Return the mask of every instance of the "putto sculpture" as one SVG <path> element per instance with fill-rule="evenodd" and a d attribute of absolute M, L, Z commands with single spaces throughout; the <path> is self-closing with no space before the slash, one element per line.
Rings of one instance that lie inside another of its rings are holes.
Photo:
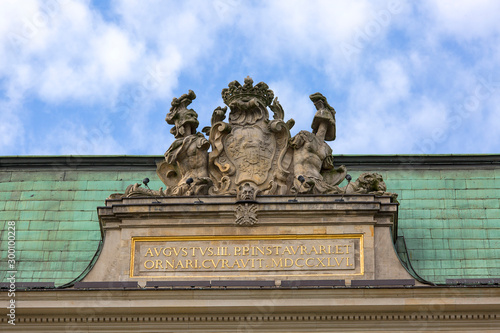
<path fill-rule="evenodd" d="M 256 223 L 256 197 L 261 195 L 330 194 L 361 194 L 390 195 L 395 199 L 396 195 L 388 192 L 381 176 L 375 173 L 365 173 L 352 184 L 342 188 L 337 187 L 345 178 L 347 171 L 344 166 L 334 167 L 332 150 L 326 142 L 335 140 L 336 134 L 335 110 L 321 93 L 312 94 L 310 98 L 317 110 L 311 125 L 312 132 L 302 130 L 292 138 L 290 132 L 295 122 L 291 119 L 285 121 L 283 108 L 266 83 L 262 82 L 254 85 L 251 78 L 247 77 L 242 85 L 237 81 L 232 82 L 221 92 L 225 107 L 217 107 L 212 113 L 211 126 L 203 128 L 202 132 L 196 132 L 199 124 L 197 113 L 188 107 L 196 97 L 193 91 L 173 99 L 165 121 L 174 127 L 170 130 L 176 139 L 165 153 L 165 160 L 157 165 L 157 174 L 166 186 L 166 190 L 152 191 L 137 184 L 129 186 L 125 194 L 116 194 L 112 197 L 147 195 L 157 196 L 224 195 L 236 196 L 236 202 L 246 202 L 236 209 L 237 225 L 252 225 Z"/>

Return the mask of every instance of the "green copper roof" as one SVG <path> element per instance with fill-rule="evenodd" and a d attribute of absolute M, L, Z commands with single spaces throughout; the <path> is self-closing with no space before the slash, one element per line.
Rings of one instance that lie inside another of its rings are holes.
<path fill-rule="evenodd" d="M 486 278 L 500 277 L 500 170 L 479 169 L 471 170 L 457 170 L 444 169 L 440 170 L 399 170 L 379 171 L 383 176 L 389 190 L 399 194 L 399 234 L 404 236 L 413 268 L 420 276 L 429 281 L 437 283 L 444 283 L 446 279 Z"/>
<path fill-rule="evenodd" d="M 0 157 L 0 281 L 6 282 L 8 221 L 16 221 L 16 239 L 17 281 L 34 282 L 49 281 L 61 285 L 76 280 L 89 265 L 96 252 L 101 238 L 96 210 L 112 192 L 124 192 L 126 187 L 147 177 L 151 179 L 150 188 L 157 189 L 163 185 L 155 173 L 155 161 L 162 159 L 156 156 L 74 157 Z M 498 155 L 428 156 L 336 156 L 335 164 L 346 164 L 354 180 L 364 171 L 379 172 L 384 177 L 389 191 L 399 193 L 399 235 L 404 236 L 413 268 L 422 278 L 435 283 L 444 283 L 446 279 L 500 277 L 500 160 Z"/>

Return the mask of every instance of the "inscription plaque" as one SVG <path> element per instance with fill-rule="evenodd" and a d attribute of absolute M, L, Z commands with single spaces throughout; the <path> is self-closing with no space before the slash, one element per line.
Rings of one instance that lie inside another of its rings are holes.
<path fill-rule="evenodd" d="M 136 237 L 132 238 L 130 277 L 145 277 L 186 278 L 206 277 L 217 278 L 222 277 L 303 276 L 354 275 L 363 274 L 363 236 L 356 234 L 348 235 L 301 235 L 279 236 L 234 236 Z"/>

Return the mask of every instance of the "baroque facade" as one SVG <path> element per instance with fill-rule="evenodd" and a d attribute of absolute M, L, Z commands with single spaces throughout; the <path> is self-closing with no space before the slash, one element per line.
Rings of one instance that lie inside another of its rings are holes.
<path fill-rule="evenodd" d="M 145 332 L 168 331 L 310 332 L 343 331 L 496 331 L 500 323 L 499 213 L 500 155 L 419 156 L 334 156 L 327 142 L 336 139 L 335 111 L 320 92 L 309 96 L 317 110 L 310 131 L 302 130 L 292 137 L 293 119 L 286 120 L 280 103 L 266 84 L 247 78 L 243 85 L 234 80 L 221 92 L 225 106 L 214 109 L 210 126 L 198 131 L 197 113 L 188 107 L 196 97 L 193 91 L 173 100 L 166 118 L 175 139 L 163 157 L 6 157 L 0 159 L 2 219 L 16 227 L 15 327 L 9 324 L 10 276 L 3 268 L 1 274 L 2 331 L 138 331 Z M 2 248 L 2 266 L 9 253 Z M 2 245 L 8 238 L 3 231 Z"/>

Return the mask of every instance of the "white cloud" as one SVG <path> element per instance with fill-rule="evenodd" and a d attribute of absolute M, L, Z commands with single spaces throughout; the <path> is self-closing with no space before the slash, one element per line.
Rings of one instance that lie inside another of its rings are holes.
<path fill-rule="evenodd" d="M 23 153 L 20 149 L 23 145 L 25 133 L 25 128 L 22 121 L 25 112 L 19 112 L 20 108 L 14 100 L 9 102 L 0 102 L 0 133 L 3 133 L 0 136 L 0 151 L 5 152 L 4 154 L 11 155 L 17 155 Z"/>
<path fill-rule="evenodd" d="M 380 92 L 384 94 L 385 98 L 396 101 L 406 99 L 409 95 L 410 83 L 408 75 L 399 61 L 392 59 L 388 59 L 380 62 L 376 67 L 379 78 L 379 86 Z"/>
<path fill-rule="evenodd" d="M 44 155 L 51 154 L 55 149 L 59 154 L 66 155 L 108 155 L 125 154 L 127 150 L 112 137 L 105 127 L 94 127 L 88 128 L 81 124 L 76 123 L 70 120 L 62 121 L 58 129 L 50 132 L 48 136 L 34 145 L 31 149 L 34 154 Z"/>
<path fill-rule="evenodd" d="M 270 89 L 274 91 L 275 97 L 277 97 L 284 110 L 285 114 L 284 120 L 285 122 L 292 118 L 295 120 L 295 125 L 292 129 L 292 136 L 301 130 L 309 130 L 316 110 L 313 103 L 309 100 L 309 95 L 302 90 L 298 90 L 288 81 L 282 80 L 280 81 L 268 82 Z M 272 120 L 272 112 L 270 112 L 270 117 Z"/>
<path fill-rule="evenodd" d="M 128 37 L 124 32 L 113 26 L 109 26 L 104 28 L 101 35 L 96 39 L 92 41 L 91 48 L 93 52 L 90 56 L 98 62 L 100 68 L 103 72 L 103 76 L 106 80 L 113 81 L 117 80 L 121 81 L 130 76 L 133 68 L 131 66 L 142 52 L 134 48 Z"/>
<path fill-rule="evenodd" d="M 448 124 L 456 105 L 460 105 L 474 91 L 478 76 L 498 73 L 500 54 L 499 29 L 496 17 L 500 4 L 492 1 L 446 1 L 411 4 L 401 0 L 395 8 L 389 0 L 326 1 L 280 0 L 252 3 L 240 0 L 206 1 L 152 1 L 145 5 L 141 2 L 124 0 L 111 2 L 105 17 L 87 1 L 65 0 L 26 0 L 21 7 L 16 1 L 5 0 L 0 3 L 0 52 L 4 55 L 0 60 L 0 106 L 10 107 L 1 111 L 1 119 L 11 119 L 2 125 L 6 130 L 22 133 L 13 140 L 29 146 L 30 124 L 23 124 L 21 117 L 38 120 L 36 108 L 41 107 L 57 121 L 35 134 L 54 138 L 46 143 L 54 144 L 51 154 L 70 152 L 96 125 L 91 121 L 99 116 L 114 123 L 113 130 L 99 140 L 120 151 L 139 153 L 162 153 L 171 138 L 163 119 L 173 97 L 194 89 L 199 97 L 192 106 L 200 115 L 200 128 L 207 125 L 212 111 L 220 99 L 219 91 L 235 78 L 241 82 L 248 73 L 257 81 L 265 80 L 284 106 L 286 119 L 293 118 L 297 121 L 293 132 L 309 128 L 315 109 L 307 96 L 319 90 L 337 110 L 337 141 L 332 144 L 344 153 L 362 152 L 385 153 L 410 151 L 416 141 L 432 137 L 435 131 L 443 130 L 448 141 L 454 138 Z M 69 119 L 82 119 L 74 130 L 78 134 L 71 144 L 56 143 L 70 126 L 57 118 L 57 113 Z M 477 108 L 474 115 L 492 124 L 495 110 L 491 97 Z M 354 48 L 350 58 L 341 46 L 349 44 Z M 443 142 L 440 149 L 457 149 L 451 143 Z M 13 147 L 12 138 L 2 140 L 4 147 Z M 27 146 L 19 151 L 34 152 L 35 148 Z M 28 101 L 34 106 L 23 108 Z"/>
<path fill-rule="evenodd" d="M 4 102 L 9 103 L 9 92 L 18 91 L 22 95 L 37 96 L 43 103 L 63 105 L 75 102 L 88 106 L 89 115 L 95 105 L 106 105 L 111 108 L 120 106 L 121 98 L 126 100 L 128 111 L 125 117 L 115 118 L 119 126 L 128 126 L 133 140 L 129 147 L 133 149 L 150 143 L 147 126 L 137 125 L 147 123 L 149 110 L 155 99 L 169 97 L 177 84 L 181 69 L 190 68 L 194 70 L 197 60 L 211 45 L 212 36 L 217 30 L 218 24 L 209 24 L 210 16 L 215 10 L 213 6 L 204 2 L 169 4 L 158 2 L 156 7 L 124 1 L 114 4 L 121 17 L 116 21 L 110 22 L 104 21 L 99 12 L 91 8 L 87 2 L 54 0 L 48 4 L 41 1 L 30 1 L 21 7 L 13 2 L 2 2 L 0 12 L 5 20 L 0 20 L 0 40 L 7 55 L 6 60 L 0 60 L 0 77 L 3 77 Z M 56 145 L 58 153 L 70 152 L 70 147 L 77 147 L 73 145 Z M 54 128 L 53 133 L 47 128 L 48 135 L 57 138 L 64 128 Z M 14 34 L 20 43 L 14 45 L 10 44 L 9 36 Z M 84 127 L 77 131 L 91 130 Z"/>
<path fill-rule="evenodd" d="M 460 39 L 485 38 L 496 35 L 500 32 L 500 27 L 498 23 L 498 14 L 500 11 L 500 2 L 493 0 L 477 0 L 473 1 L 467 0 L 448 0 L 432 1 L 426 0 L 425 5 L 438 30 L 444 33 L 453 35 Z"/>
<path fill-rule="evenodd" d="M 107 88 L 116 89 L 117 80 L 128 76 L 136 51 L 124 35 L 111 25 L 107 26 L 86 4 L 76 1 L 53 1 L 47 3 L 31 1 L 29 7 L 23 7 L 23 11 L 13 10 L 6 14 L 12 17 L 8 33 L 18 36 L 21 42 L 17 45 L 8 45 L 9 66 L 1 66 L 0 74 L 8 79 L 6 86 L 17 86 L 36 93 L 42 100 L 50 102 L 77 99 L 88 101 L 100 100 L 107 95 Z M 18 70 L 28 66 L 29 70 L 23 71 L 30 76 L 22 82 L 18 81 Z M 8 7 L 7 11 L 13 9 Z"/>
<path fill-rule="evenodd" d="M 248 39 L 251 46 L 247 51 L 256 50 L 260 56 L 276 62 L 284 61 L 288 62 L 292 59 L 309 62 L 313 65 L 322 62 L 340 61 L 344 63 L 345 59 L 339 44 L 345 42 L 353 43 L 356 33 L 370 21 L 375 11 L 376 5 L 368 1 L 353 1 L 349 2 L 329 1 L 317 1 L 312 3 L 308 1 L 298 0 L 294 1 L 270 1 L 261 6 L 245 9 L 246 14 L 238 24 L 239 28 Z"/>

